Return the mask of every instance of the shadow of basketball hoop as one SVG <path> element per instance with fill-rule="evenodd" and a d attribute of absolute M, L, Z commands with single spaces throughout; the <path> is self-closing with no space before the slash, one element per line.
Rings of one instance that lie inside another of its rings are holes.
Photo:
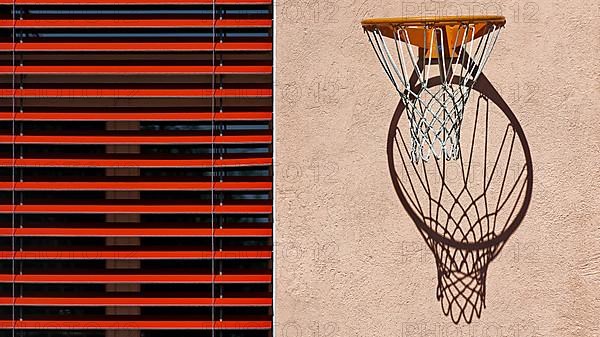
<path fill-rule="evenodd" d="M 417 227 L 435 257 L 438 281 L 436 297 L 441 303 L 444 314 L 451 317 L 454 323 L 463 321 L 470 323 L 475 315 L 479 318 L 485 305 L 486 288 L 485 283 L 488 266 L 498 255 L 511 235 L 519 226 L 524 218 L 532 198 L 533 170 L 531 154 L 524 132 L 514 113 L 485 76 L 481 74 L 473 89 L 479 93 L 479 99 L 472 99 L 472 111 L 466 111 L 461 132 L 460 154 L 458 160 L 449 161 L 445 159 L 415 162 L 410 159 L 411 139 L 407 134 L 409 129 L 406 118 L 402 118 L 406 107 L 401 101 L 398 105 L 389 128 L 387 150 L 389 168 L 394 187 L 401 203 Z M 432 78 L 428 85 L 432 87 L 440 84 L 440 79 Z"/>

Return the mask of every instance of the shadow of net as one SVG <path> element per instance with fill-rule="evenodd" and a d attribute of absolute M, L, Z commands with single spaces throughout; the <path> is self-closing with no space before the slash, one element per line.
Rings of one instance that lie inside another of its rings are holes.
<path fill-rule="evenodd" d="M 414 162 L 411 158 L 411 140 L 409 123 L 406 117 L 401 118 L 405 107 L 400 103 L 391 125 L 388 140 L 388 158 L 392 177 L 398 196 L 434 255 L 437 268 L 437 298 L 441 303 L 444 314 L 450 316 L 455 324 L 462 320 L 470 324 L 474 316 L 480 317 L 486 301 L 486 278 L 489 264 L 501 251 L 506 241 L 523 219 L 531 197 L 532 170 L 529 149 L 523 132 L 514 115 L 494 89 L 489 92 L 494 102 L 481 92 L 490 83 L 484 78 L 477 97 L 468 103 L 462 124 L 460 150 L 457 161 L 444 159 Z"/>

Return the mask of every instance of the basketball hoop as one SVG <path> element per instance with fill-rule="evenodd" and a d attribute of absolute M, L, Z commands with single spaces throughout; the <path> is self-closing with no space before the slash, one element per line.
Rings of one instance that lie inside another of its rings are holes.
<path fill-rule="evenodd" d="M 385 72 L 395 87 L 406 107 L 410 126 L 411 142 L 411 160 L 416 163 L 420 160 L 428 161 L 432 156 L 437 159 L 455 160 L 459 158 L 460 148 L 460 131 L 465 106 L 472 88 L 489 57 L 498 37 L 500 30 L 505 24 L 505 18 L 501 16 L 466 16 L 462 17 L 438 17 L 369 19 L 362 21 L 362 25 Z M 388 46 L 389 41 L 394 41 L 393 49 Z"/>
<path fill-rule="evenodd" d="M 401 97 L 391 122 L 387 142 L 388 163 L 394 187 L 401 203 L 415 224 L 435 257 L 438 274 L 436 297 L 441 303 L 444 314 L 450 316 L 455 323 L 472 321 L 473 317 L 480 317 L 486 298 L 486 277 L 489 264 L 497 257 L 508 239 L 524 218 L 531 199 L 533 169 L 530 151 L 523 131 L 513 112 L 482 72 L 505 22 L 503 16 L 469 16 L 465 17 L 439 17 L 370 19 L 362 21 L 362 25 L 385 72 Z M 475 107 L 467 104 L 472 90 L 481 94 Z M 466 135 L 461 148 L 461 127 Z M 511 176 L 507 172 L 519 172 Z"/>

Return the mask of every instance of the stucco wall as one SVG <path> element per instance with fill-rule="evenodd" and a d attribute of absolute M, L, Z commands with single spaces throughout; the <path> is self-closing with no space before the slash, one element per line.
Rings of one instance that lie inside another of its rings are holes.
<path fill-rule="evenodd" d="M 312 336 L 600 336 L 600 159 L 600 70 L 600 7 L 597 1 L 507 1 L 499 3 L 455 2 L 340 1 L 334 2 L 285 0 L 276 4 L 277 17 L 276 216 L 276 333 L 282 337 Z M 490 268 L 487 278 L 487 306 L 481 318 L 469 326 L 463 324 L 456 326 L 445 316 L 435 298 L 436 272 L 434 259 L 397 199 L 388 171 L 386 153 L 387 129 L 398 99 L 376 58 L 358 22 L 367 16 L 505 14 L 508 23 L 484 72 L 519 118 L 531 147 L 534 169 L 533 198 L 526 218 Z"/>

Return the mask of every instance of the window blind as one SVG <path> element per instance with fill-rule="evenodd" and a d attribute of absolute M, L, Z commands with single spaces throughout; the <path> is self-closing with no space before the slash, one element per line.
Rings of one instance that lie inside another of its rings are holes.
<path fill-rule="evenodd" d="M 270 336 L 272 328 L 273 122 L 273 8 L 268 0 L 0 0 L 0 336 L 112 336 L 116 337 L 203 336 Z"/>

